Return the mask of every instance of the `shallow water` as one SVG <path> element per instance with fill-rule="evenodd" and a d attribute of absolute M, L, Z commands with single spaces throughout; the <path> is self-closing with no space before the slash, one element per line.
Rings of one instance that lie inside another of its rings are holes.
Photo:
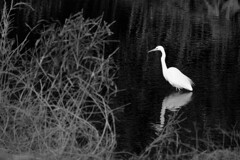
<path fill-rule="evenodd" d="M 215 4 L 209 4 L 192 0 L 191 2 L 182 0 L 178 1 L 133 0 L 129 1 L 125 0 L 106 0 L 102 1 L 96 0 L 72 0 L 71 2 L 67 0 L 32 0 L 32 5 L 35 11 L 23 10 L 16 17 L 18 33 L 23 33 L 29 30 L 22 25 L 26 22 L 32 27 L 38 20 L 43 19 L 53 20 L 58 19 L 62 22 L 70 15 L 83 10 L 85 17 L 93 18 L 103 14 L 106 21 L 110 22 L 115 21 L 112 27 L 114 34 L 111 38 L 119 40 L 119 44 L 113 44 L 120 47 L 119 51 L 115 56 L 115 60 L 119 67 L 118 78 L 116 81 L 121 91 L 116 98 L 114 107 L 125 106 L 121 113 L 117 114 L 118 150 L 124 150 L 129 152 L 138 153 L 142 151 L 152 140 L 155 135 L 153 124 L 160 123 L 163 127 L 166 122 L 168 116 L 177 112 L 183 120 L 180 125 L 184 133 L 180 138 L 184 139 L 195 135 L 198 129 L 200 138 L 208 128 L 220 127 L 228 130 L 233 128 L 240 129 L 240 33 L 240 16 L 237 7 L 238 3 L 232 3 L 222 4 L 229 7 L 214 8 Z M 193 80 L 195 84 L 192 93 L 184 91 L 177 93 L 175 89 L 163 78 L 160 59 L 161 55 L 160 52 L 147 54 L 147 51 L 156 47 L 156 45 L 160 45 L 164 46 L 167 56 L 166 61 L 168 67 L 172 66 L 176 67 Z"/>

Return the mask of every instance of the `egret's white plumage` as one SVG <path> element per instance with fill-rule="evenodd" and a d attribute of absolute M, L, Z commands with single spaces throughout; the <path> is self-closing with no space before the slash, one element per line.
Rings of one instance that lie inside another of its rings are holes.
<path fill-rule="evenodd" d="M 149 52 L 156 51 L 161 51 L 162 55 L 161 58 L 162 70 L 164 78 L 174 87 L 175 87 L 179 90 L 183 88 L 187 90 L 192 91 L 192 85 L 194 85 L 193 81 L 188 77 L 181 72 L 181 71 L 174 67 L 167 68 L 165 60 L 166 58 L 166 54 L 164 48 L 161 46 L 157 46 L 156 48 L 149 51 Z"/>

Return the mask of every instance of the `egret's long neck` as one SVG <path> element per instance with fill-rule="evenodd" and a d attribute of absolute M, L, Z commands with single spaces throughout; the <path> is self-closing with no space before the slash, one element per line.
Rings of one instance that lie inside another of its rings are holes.
<path fill-rule="evenodd" d="M 162 68 L 163 73 L 165 73 L 166 69 L 167 71 L 166 61 L 165 63 L 166 55 L 164 50 L 160 51 L 162 52 L 161 60 Z"/>

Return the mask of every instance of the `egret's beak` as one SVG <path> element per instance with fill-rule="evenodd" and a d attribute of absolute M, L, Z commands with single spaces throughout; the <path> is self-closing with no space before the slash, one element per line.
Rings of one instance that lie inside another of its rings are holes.
<path fill-rule="evenodd" d="M 151 52 L 158 50 L 156 49 L 156 48 L 149 51 L 148 52 L 148 53 Z"/>

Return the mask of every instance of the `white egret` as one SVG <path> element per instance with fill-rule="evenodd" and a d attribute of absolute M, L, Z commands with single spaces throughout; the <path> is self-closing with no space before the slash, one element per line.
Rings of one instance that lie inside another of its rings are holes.
<path fill-rule="evenodd" d="M 164 78 L 174 87 L 179 90 L 183 88 L 187 90 L 192 91 L 192 85 L 194 85 L 193 81 L 188 77 L 181 72 L 181 71 L 174 67 L 167 68 L 165 60 L 166 56 L 166 54 L 164 48 L 161 46 L 157 46 L 156 48 L 149 51 L 148 52 L 148 53 L 154 51 L 161 51 L 162 55 L 161 58 L 162 70 Z"/>

